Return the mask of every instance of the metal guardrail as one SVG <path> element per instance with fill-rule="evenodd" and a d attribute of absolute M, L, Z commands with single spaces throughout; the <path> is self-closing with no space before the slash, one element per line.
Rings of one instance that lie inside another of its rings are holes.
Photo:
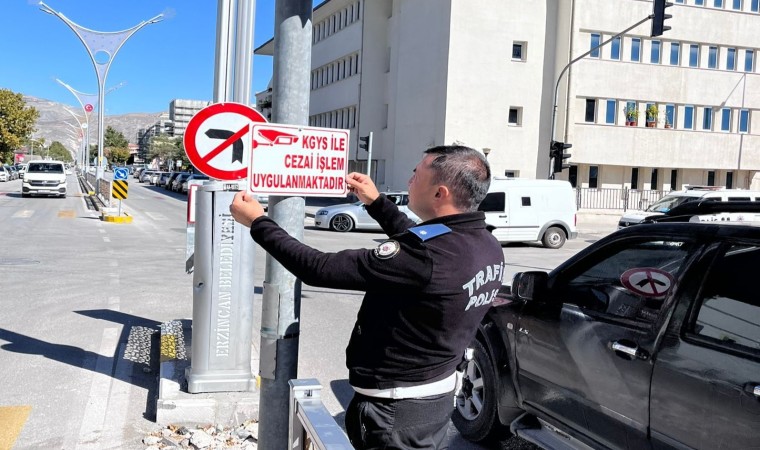
<path fill-rule="evenodd" d="M 288 446 L 289 450 L 307 450 L 311 449 L 328 450 L 354 450 L 346 435 L 323 404 L 321 400 L 321 391 L 322 387 L 316 379 L 294 379 L 289 381 L 290 391 L 290 407 Z"/>
<path fill-rule="evenodd" d="M 628 209 L 643 210 L 669 192 L 668 191 L 656 190 L 640 190 L 625 188 L 620 189 L 616 188 L 576 188 L 576 205 L 578 210 L 585 209 L 620 209 L 626 212 Z"/>

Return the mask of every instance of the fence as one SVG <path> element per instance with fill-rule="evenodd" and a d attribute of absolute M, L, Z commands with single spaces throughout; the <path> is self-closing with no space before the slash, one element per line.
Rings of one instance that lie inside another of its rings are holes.
<path fill-rule="evenodd" d="M 289 379 L 290 391 L 289 443 L 288 450 L 309 450 L 314 448 L 321 450 L 354 450 L 342 429 L 335 421 L 321 401 L 321 391 L 322 387 L 316 379 Z"/>
<path fill-rule="evenodd" d="M 623 189 L 611 188 L 576 188 L 576 203 L 578 210 L 587 209 L 621 209 L 625 211 L 629 209 L 639 210 L 643 210 L 666 194 L 666 191 L 658 190 L 640 190 L 624 188 Z"/>
<path fill-rule="evenodd" d="M 103 204 L 107 207 L 111 207 L 111 201 L 112 181 L 103 179 L 97 180 L 94 173 L 86 172 L 86 180 L 89 185 L 94 187 L 96 194 Z"/>

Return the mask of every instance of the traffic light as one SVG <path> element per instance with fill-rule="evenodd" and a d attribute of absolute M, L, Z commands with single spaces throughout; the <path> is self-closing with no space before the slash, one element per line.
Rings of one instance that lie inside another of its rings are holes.
<path fill-rule="evenodd" d="M 565 164 L 565 160 L 571 157 L 571 154 L 565 152 L 565 149 L 571 148 L 573 144 L 569 144 L 557 141 L 552 141 L 551 144 L 550 157 L 553 158 L 553 173 L 560 173 L 565 169 L 570 167 L 570 164 Z"/>
<path fill-rule="evenodd" d="M 365 151 L 369 151 L 369 146 L 370 136 L 368 135 L 366 136 L 360 136 L 359 139 L 359 147 L 360 149 Z"/>
<path fill-rule="evenodd" d="M 671 7 L 673 3 L 662 0 L 654 0 L 653 5 L 652 24 L 651 37 L 656 37 L 662 35 L 664 31 L 670 30 L 672 27 L 664 25 L 664 21 L 672 17 L 670 14 L 665 14 L 665 8 Z"/>

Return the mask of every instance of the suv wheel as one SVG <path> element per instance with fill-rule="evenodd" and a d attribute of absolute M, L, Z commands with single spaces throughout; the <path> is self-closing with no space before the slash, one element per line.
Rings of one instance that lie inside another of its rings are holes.
<path fill-rule="evenodd" d="M 354 227 L 353 221 L 351 217 L 345 214 L 338 214 L 331 219 L 330 226 L 333 231 L 344 232 L 351 231 Z"/>
<path fill-rule="evenodd" d="M 558 227 L 550 227 L 545 233 L 542 239 L 542 242 L 545 247 L 553 249 L 557 249 L 563 246 L 566 240 L 566 236 L 564 231 Z"/>
<path fill-rule="evenodd" d="M 462 382 L 462 387 L 457 393 L 455 399 L 455 409 L 452 415 L 452 421 L 457 429 L 464 438 L 470 441 L 477 442 L 490 441 L 500 439 L 508 435 L 508 428 L 500 423 L 497 412 L 497 381 L 495 368 L 484 345 L 476 339 L 470 346 L 473 351 L 473 359 L 467 363 Z"/>

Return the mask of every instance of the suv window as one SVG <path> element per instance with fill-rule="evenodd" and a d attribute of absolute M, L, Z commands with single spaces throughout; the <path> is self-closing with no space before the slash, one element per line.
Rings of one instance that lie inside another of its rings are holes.
<path fill-rule="evenodd" d="M 496 192 L 492 193 L 488 193 L 484 199 L 481 203 L 478 208 L 479 211 L 488 212 L 492 212 L 494 211 L 501 212 L 505 211 L 505 207 L 506 201 L 504 192 Z"/>
<path fill-rule="evenodd" d="M 683 240 L 649 240 L 632 244 L 627 242 L 623 247 L 579 273 L 570 276 L 564 284 L 566 288 L 559 287 L 559 291 L 567 303 L 572 303 L 582 308 L 624 318 L 647 322 L 653 322 L 657 319 L 660 308 L 670 292 L 675 280 L 677 280 L 682 266 L 692 252 L 693 244 Z"/>
<path fill-rule="evenodd" d="M 751 350 L 760 356 L 760 299 L 756 292 L 757 267 L 760 263 L 760 247 L 745 245 L 732 245 L 714 265 L 708 273 L 695 323 L 691 326 L 691 332 L 715 344 L 739 350 Z"/>
<path fill-rule="evenodd" d="M 61 174 L 64 173 L 63 165 L 59 163 L 34 163 L 29 165 L 27 171 L 29 173 L 57 173 Z"/>

